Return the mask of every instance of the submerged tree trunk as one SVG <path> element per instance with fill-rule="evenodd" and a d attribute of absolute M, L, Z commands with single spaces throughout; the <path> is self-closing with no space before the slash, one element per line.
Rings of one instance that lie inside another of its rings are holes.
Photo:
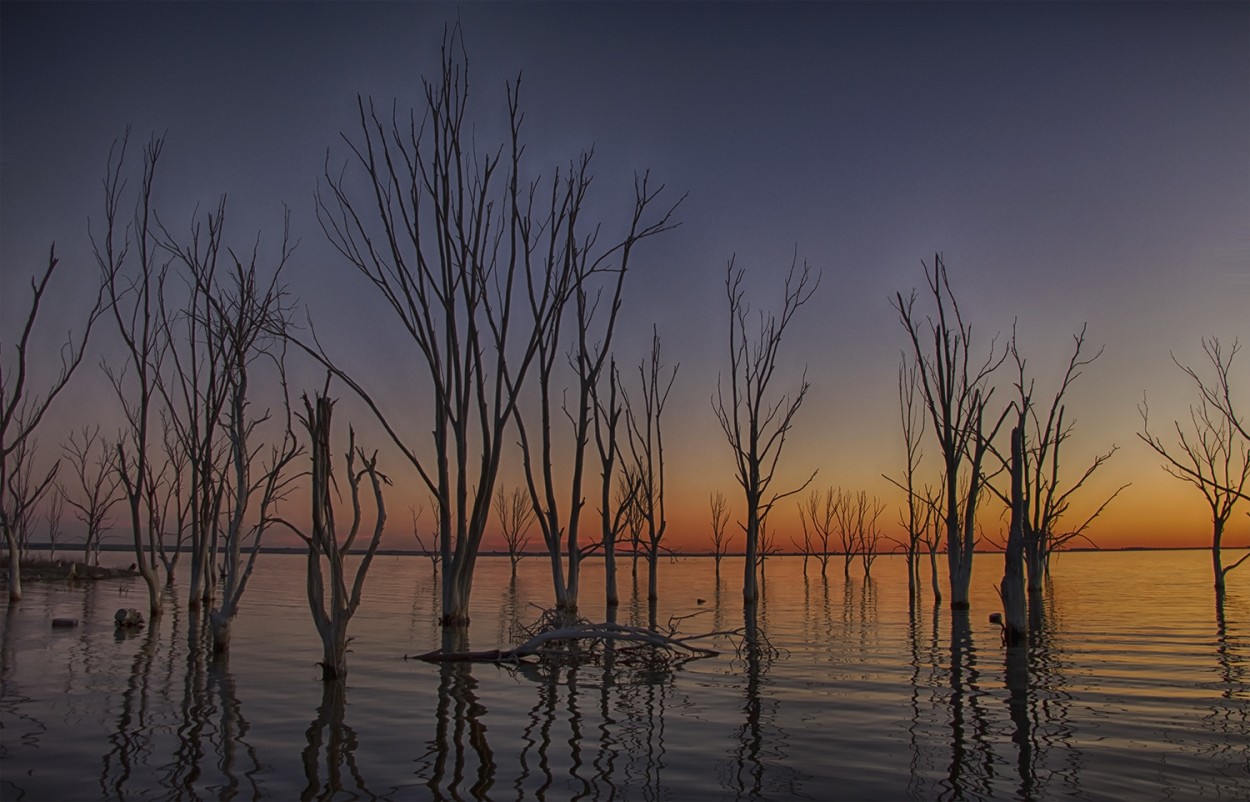
<path fill-rule="evenodd" d="M 7 521 L 5 521 L 4 532 L 8 558 L 8 564 L 7 568 L 9 588 L 9 598 L 10 602 L 20 601 L 23 595 L 22 590 L 20 556 L 15 537 Z"/>

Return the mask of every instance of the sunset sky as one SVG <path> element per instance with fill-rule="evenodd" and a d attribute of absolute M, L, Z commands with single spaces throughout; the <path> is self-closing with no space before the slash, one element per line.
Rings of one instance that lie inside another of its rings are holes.
<path fill-rule="evenodd" d="M 1066 464 L 1074 474 L 1099 452 L 1120 448 L 1074 505 L 1074 519 L 1122 484 L 1132 484 L 1089 532 L 1100 546 L 1209 545 L 1209 514 L 1196 490 L 1168 476 L 1137 435 L 1143 395 L 1160 432 L 1185 411 L 1194 394 L 1172 361 L 1201 365 L 1201 337 L 1250 338 L 1250 3 L 664 3 L 5 3 L 0 6 L 0 338 L 13 343 L 29 276 L 43 266 L 53 241 L 62 260 L 56 299 L 41 327 L 45 361 L 88 304 L 95 278 L 86 221 L 101 218 L 101 182 L 110 144 L 130 125 L 137 145 L 154 132 L 167 138 L 156 206 L 173 228 L 186 231 L 193 211 L 229 194 L 232 245 L 275 242 L 286 204 L 299 245 L 286 279 L 332 346 L 396 414 L 419 401 L 399 366 L 412 357 L 370 289 L 328 245 L 314 215 L 314 193 L 324 165 L 346 161 L 339 132 L 352 129 L 358 92 L 407 109 L 421 102 L 421 76 L 435 76 L 444 26 L 460 18 L 469 55 L 476 141 L 490 151 L 502 143 L 505 84 L 522 71 L 529 160 L 546 175 L 594 147 L 593 196 L 607 235 L 621 231 L 635 171 L 646 170 L 681 204 L 677 227 L 637 253 L 615 350 L 626 366 L 643 358 L 655 324 L 679 373 L 666 415 L 671 548 L 706 548 L 709 492 L 723 490 L 741 514 L 728 447 L 711 411 L 718 375 L 728 370 L 725 265 L 732 255 L 747 272 L 751 306 L 775 310 L 793 253 L 823 273 L 820 287 L 787 334 L 777 389 L 791 392 L 805 367 L 812 386 L 783 459 L 779 490 L 818 470 L 815 486 L 866 490 L 891 505 L 882 522 L 896 535 L 899 494 L 880 476 L 903 469 L 895 374 L 906 337 L 889 299 L 923 284 L 922 264 L 941 251 L 981 352 L 1009 337 L 1013 321 L 1042 395 L 1049 394 L 1083 323 L 1092 349 L 1106 349 L 1069 394 L 1068 413 L 1077 423 Z M 51 455 L 71 428 L 93 420 L 114 429 L 118 414 L 97 362 L 117 344 L 103 328 L 82 371 L 39 432 L 40 448 Z M 393 478 L 390 545 L 411 546 L 406 506 L 421 500 L 409 466 L 385 448 L 381 461 Z M 340 387 L 341 409 L 377 447 L 382 437 Z M 1250 413 L 1250 353 L 1241 354 L 1235 386 Z M 1238 513 L 1226 544 L 1250 544 L 1250 519 Z M 776 521 L 780 543 L 798 535 L 791 504 Z M 318 372 L 303 364 L 296 390 L 319 386 Z M 999 532 L 999 504 L 989 503 L 984 518 L 988 534 Z M 937 447 L 926 442 L 923 469 L 936 470 Z M 1005 370 L 996 399 L 1012 393 Z"/>

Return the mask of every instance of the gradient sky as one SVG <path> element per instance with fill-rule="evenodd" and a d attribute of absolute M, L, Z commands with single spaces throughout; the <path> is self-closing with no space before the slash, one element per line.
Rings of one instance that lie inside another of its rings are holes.
<path fill-rule="evenodd" d="M 940 250 L 980 344 L 1009 336 L 1013 319 L 1043 394 L 1066 362 L 1073 334 L 1087 321 L 1089 343 L 1107 350 L 1069 394 L 1069 413 L 1078 423 L 1066 463 L 1073 472 L 1114 443 L 1121 448 L 1082 497 L 1092 505 L 1120 484 L 1133 483 L 1089 532 L 1103 546 L 1208 544 L 1210 523 L 1198 492 L 1167 476 L 1135 434 L 1144 392 L 1159 430 L 1184 413 L 1192 394 L 1171 359 L 1198 365 L 1203 335 L 1250 343 L 1250 11 L 1248 3 L 849 4 L 29 3 L 0 3 L 0 276 L 4 342 L 11 342 L 25 283 L 55 240 L 65 271 L 43 329 L 49 349 L 85 306 L 94 275 L 85 222 L 100 215 L 100 183 L 110 143 L 131 124 L 137 141 L 164 132 L 167 146 L 157 202 L 163 216 L 184 230 L 194 208 L 229 193 L 233 244 L 247 248 L 258 231 L 275 240 L 286 203 L 300 245 L 287 280 L 338 350 L 396 411 L 413 392 L 387 361 L 406 358 L 376 300 L 327 245 L 314 216 L 313 196 L 323 163 L 345 160 L 338 132 L 351 129 L 357 92 L 408 107 L 420 100 L 420 77 L 435 75 L 444 25 L 460 17 L 470 55 L 478 142 L 499 144 L 505 82 L 523 70 L 529 157 L 548 174 L 593 145 L 596 208 L 604 209 L 605 231 L 619 230 L 634 171 L 646 168 L 676 196 L 688 192 L 677 230 L 645 245 L 630 281 L 616 352 L 626 365 L 644 356 L 653 322 L 680 371 L 667 415 L 671 546 L 700 549 L 707 543 L 707 494 L 721 488 L 740 512 L 729 451 L 710 408 L 718 374 L 727 369 L 724 270 L 732 254 L 746 270 L 752 306 L 774 309 L 794 250 L 824 275 L 810 306 L 801 311 L 783 348 L 781 389 L 794 388 L 805 365 L 812 387 L 785 455 L 779 489 L 819 469 L 816 484 L 868 490 L 892 505 L 883 519 L 893 533 L 899 496 L 879 475 L 901 470 L 895 375 L 905 336 L 888 299 L 923 283 L 921 264 Z M 77 423 L 114 416 L 99 369 L 89 363 L 39 435 L 49 451 Z M 408 468 L 391 455 L 393 545 L 410 545 L 405 507 L 414 498 Z M 1226 543 L 1250 543 L 1250 521 L 1238 514 Z M 1237 388 L 1250 400 L 1250 355 L 1242 354 Z M 781 543 L 795 532 L 790 509 L 777 522 Z M 376 435 L 358 408 L 339 415 L 355 418 L 365 436 Z M 95 360 L 112 346 L 104 335 L 93 346 Z M 999 528 L 996 505 L 984 518 L 991 533 Z"/>

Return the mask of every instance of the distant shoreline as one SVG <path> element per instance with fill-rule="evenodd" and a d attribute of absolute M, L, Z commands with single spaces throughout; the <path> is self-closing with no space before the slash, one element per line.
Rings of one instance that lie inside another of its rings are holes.
<path fill-rule="evenodd" d="M 1077 547 L 1063 550 L 1056 553 L 1117 553 L 1143 551 L 1210 551 L 1210 546 L 1171 547 L 1165 546 L 1128 546 L 1116 548 Z M 401 548 L 379 548 L 375 554 L 382 556 L 405 556 L 430 558 L 430 552 Z M 258 550 L 263 554 L 306 554 L 306 547 L 302 546 L 263 546 Z M 715 555 L 710 552 L 665 552 L 662 557 L 714 559 Z M 128 544 L 103 544 L 98 548 L 102 552 L 133 554 L 133 547 Z M 68 556 L 82 552 L 81 545 L 67 547 L 58 543 L 56 550 Z M 480 551 L 478 557 L 508 558 L 508 551 Z M 47 543 L 31 543 L 27 548 L 31 551 L 50 552 L 53 546 Z M 547 551 L 527 551 L 522 553 L 523 558 L 546 557 Z M 804 557 L 803 552 L 780 552 L 770 557 Z M 1002 549 L 977 550 L 977 554 L 1003 554 Z M 616 556 L 620 559 L 632 559 L 634 553 L 617 551 Z M 743 558 L 745 554 L 738 552 L 723 554 L 723 558 Z M 1250 547 L 1242 546 L 1224 546 L 1223 551 L 1237 551 Z M 899 551 L 878 552 L 877 556 L 902 555 Z M 591 554 L 582 559 L 602 559 L 602 554 Z M 364 549 L 353 550 L 349 553 L 356 555 L 365 554 Z M 813 552 L 806 555 L 811 559 L 819 558 L 820 553 Z M 831 558 L 845 556 L 840 552 L 829 552 Z M 182 553 L 190 553 L 190 549 L 183 548 Z M 927 556 L 928 552 L 922 552 L 922 556 Z"/>

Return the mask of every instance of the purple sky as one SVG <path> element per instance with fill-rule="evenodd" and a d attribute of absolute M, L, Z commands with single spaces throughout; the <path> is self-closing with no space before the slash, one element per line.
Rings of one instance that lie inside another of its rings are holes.
<path fill-rule="evenodd" d="M 1189 397 L 1169 356 L 1197 364 L 1202 335 L 1250 341 L 1250 7 L 1245 3 L 805 3 L 801 4 L 27 3 L 6 1 L 0 7 L 0 213 L 0 310 L 7 344 L 25 283 L 55 240 L 65 263 L 62 289 L 94 280 L 85 222 L 100 215 L 100 183 L 109 146 L 130 124 L 138 141 L 164 132 L 167 153 L 157 203 L 164 217 L 184 229 L 194 207 L 230 195 L 233 241 L 247 247 L 259 230 L 276 239 L 285 203 L 301 243 L 287 280 L 329 335 L 392 402 L 411 392 L 370 356 L 391 354 L 373 297 L 327 246 L 313 215 L 313 195 L 324 160 L 344 161 L 338 133 L 352 126 L 356 93 L 408 107 L 420 100 L 420 76 L 434 74 L 444 25 L 460 16 L 469 52 L 479 143 L 499 144 L 504 84 L 522 70 L 530 162 L 548 172 L 595 146 L 595 205 L 613 232 L 636 170 L 647 169 L 676 196 L 690 193 L 678 214 L 683 226 L 640 251 L 616 350 L 625 364 L 642 357 L 654 322 L 680 371 L 668 418 L 671 488 L 693 511 L 675 518 L 675 535 L 699 541 L 708 491 L 733 489 L 729 455 L 708 403 L 726 363 L 723 270 L 731 254 L 748 270 L 752 305 L 771 309 L 779 301 L 780 276 L 795 251 L 823 273 L 822 285 L 783 349 L 783 388 L 793 387 L 804 364 L 813 386 L 786 458 L 787 472 L 896 499 L 878 474 L 900 470 L 895 374 L 904 336 L 888 298 L 922 283 L 921 262 L 943 251 L 956 289 L 983 343 L 1017 321 L 1022 346 L 1044 387 L 1065 362 L 1072 335 L 1088 320 L 1090 344 L 1107 350 L 1070 396 L 1080 439 L 1072 447 L 1073 466 L 1114 443 L 1122 446 L 1098 487 L 1134 482 L 1104 526 L 1108 538 L 1130 540 L 1134 521 L 1178 518 L 1170 480 L 1134 435 L 1143 391 L 1161 423 L 1183 414 Z M 87 414 L 107 415 L 107 398 L 88 409 L 67 400 L 40 437 L 50 445 Z M 64 305 L 47 317 L 49 341 L 74 318 L 86 296 L 66 291 Z M 78 398 L 104 392 L 98 369 L 88 365 Z M 1203 512 L 1186 493 L 1180 510 L 1200 536 Z"/>

